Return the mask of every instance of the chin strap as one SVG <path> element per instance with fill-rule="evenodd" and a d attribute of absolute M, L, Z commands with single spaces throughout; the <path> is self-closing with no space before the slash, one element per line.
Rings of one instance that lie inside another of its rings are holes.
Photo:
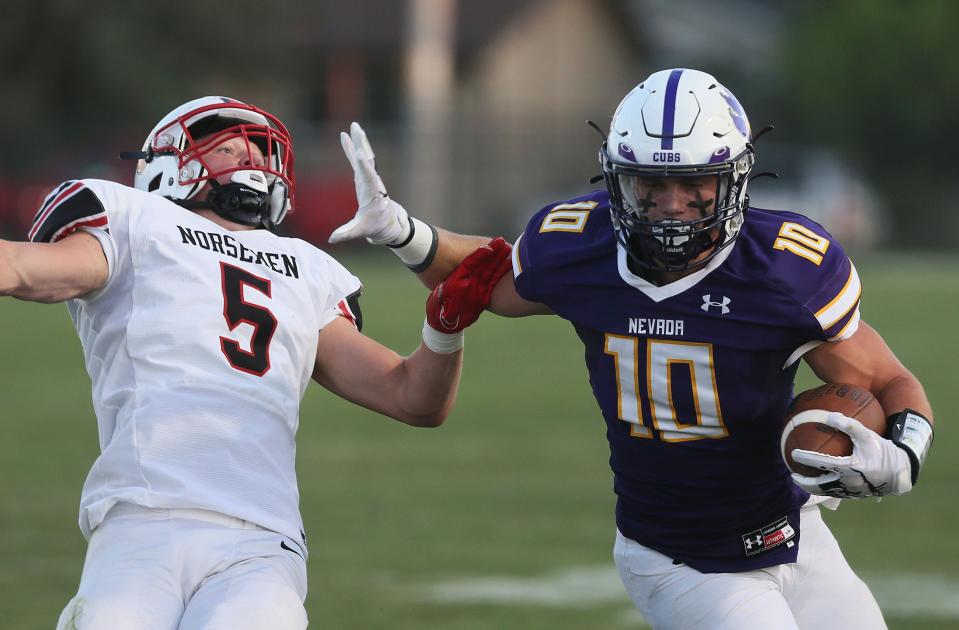
<path fill-rule="evenodd" d="M 258 227 L 263 227 L 272 231 L 276 227 L 269 219 L 269 196 L 239 183 L 221 184 L 210 178 L 211 189 L 205 200 L 173 200 L 180 206 L 191 210 L 206 209 L 211 210 L 224 219 L 249 226 Z"/>
<path fill-rule="evenodd" d="M 718 250 L 722 249 L 720 242 L 725 232 L 722 228 L 719 234 L 714 237 L 705 232 L 690 237 L 689 250 L 684 258 L 685 262 L 681 265 L 668 260 L 665 242 L 654 236 L 649 236 L 644 239 L 635 234 L 625 236 L 621 230 L 615 230 L 617 240 L 624 248 L 629 258 L 636 266 L 649 272 L 670 272 L 683 271 L 700 267 L 708 263 L 715 254 L 697 262 L 688 262 L 702 253 L 711 249 Z M 639 273 L 641 277 L 647 278 L 647 273 Z M 636 271 L 631 263 L 630 270 Z M 665 235 L 661 238 L 669 238 L 671 235 Z"/>
<path fill-rule="evenodd" d="M 235 183 L 221 184 L 212 179 L 210 179 L 211 189 L 206 200 L 212 210 L 225 219 L 246 225 L 255 226 L 264 225 L 268 221 L 269 211 L 269 195 L 252 189 L 242 184 Z"/>

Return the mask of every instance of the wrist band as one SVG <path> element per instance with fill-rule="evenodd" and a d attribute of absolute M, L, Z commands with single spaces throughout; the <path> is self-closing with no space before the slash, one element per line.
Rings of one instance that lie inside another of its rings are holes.
<path fill-rule="evenodd" d="M 924 416 L 910 409 L 906 409 L 901 412 L 888 417 L 888 431 L 889 439 L 897 446 L 905 451 L 909 458 L 911 466 L 911 478 L 914 486 L 917 481 L 919 472 L 932 444 L 934 433 L 932 425 Z"/>
<path fill-rule="evenodd" d="M 410 233 L 404 241 L 395 245 L 386 244 L 414 273 L 422 272 L 431 264 L 436 253 L 438 241 L 438 235 L 434 227 L 412 217 L 409 217 L 410 227 Z"/>
<path fill-rule="evenodd" d="M 407 216 L 407 221 L 409 229 L 405 237 L 401 242 L 394 244 L 390 243 L 386 243 L 387 246 L 391 248 L 396 249 L 404 247 L 411 241 L 415 232 L 415 228 L 412 217 Z"/>
<path fill-rule="evenodd" d="M 443 333 L 434 329 L 429 325 L 428 321 L 424 321 L 424 325 L 422 335 L 423 343 L 432 351 L 438 354 L 450 354 L 458 351 L 462 349 L 464 345 L 464 332 L 460 331 L 456 333 Z"/>

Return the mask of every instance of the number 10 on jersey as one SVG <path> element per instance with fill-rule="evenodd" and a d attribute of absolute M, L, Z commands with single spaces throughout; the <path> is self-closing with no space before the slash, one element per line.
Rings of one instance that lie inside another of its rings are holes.
<path fill-rule="evenodd" d="M 604 351 L 615 361 L 619 419 L 631 424 L 630 435 L 641 438 L 655 438 L 650 425 L 658 431 L 661 440 L 668 442 L 724 438 L 728 433 L 722 418 L 714 367 L 712 345 L 707 343 L 691 343 L 651 339 L 645 339 L 645 383 L 640 383 L 640 340 L 636 337 L 606 334 Z M 695 417 L 680 417 L 676 402 L 691 396 Z M 673 380 L 673 370 L 687 369 L 691 387 L 677 387 Z M 651 418 L 644 423 L 642 400 L 646 398 Z"/>

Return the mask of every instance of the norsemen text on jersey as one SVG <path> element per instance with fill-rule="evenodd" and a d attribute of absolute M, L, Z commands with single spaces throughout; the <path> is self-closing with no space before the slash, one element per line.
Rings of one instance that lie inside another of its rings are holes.
<path fill-rule="evenodd" d="M 180 232 L 183 244 L 189 244 L 207 250 L 221 253 L 244 262 L 251 262 L 268 267 L 277 272 L 293 278 L 299 278 L 297 262 L 293 255 L 260 252 L 247 247 L 228 234 L 220 234 L 216 232 L 206 232 L 192 229 L 177 225 Z"/>

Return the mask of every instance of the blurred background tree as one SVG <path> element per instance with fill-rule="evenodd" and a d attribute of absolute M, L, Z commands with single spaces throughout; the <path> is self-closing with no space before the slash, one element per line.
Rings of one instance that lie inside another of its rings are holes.
<path fill-rule="evenodd" d="M 954 124 L 959 107 L 959 52 L 955 39 L 959 16 L 959 3 L 949 0 L 898 1 L 850 0 L 842 2 L 805 2 L 790 33 L 779 88 L 793 127 L 810 141 L 833 146 L 863 171 L 891 209 L 888 244 L 900 247 L 954 247 L 959 228 L 959 180 L 955 176 L 955 149 L 959 144 L 959 127 Z"/>
<path fill-rule="evenodd" d="M 65 157 L 89 156 L 84 162 L 97 161 L 120 138 L 142 140 L 154 120 L 177 104 L 178 95 L 201 95 L 234 89 L 266 97 L 295 72 L 297 58 L 282 41 L 292 16 L 285 11 L 285 2 L 271 2 L 269 7 L 254 0 L 232 0 L 228 2 L 120 2 L 108 0 L 13 0 L 4 3 L 4 19 L 0 21 L 3 96 L 0 111 L 5 122 L 5 150 L 0 157 L 3 174 L 27 177 L 36 172 L 57 171 Z"/>
<path fill-rule="evenodd" d="M 751 187 L 756 205 L 797 210 L 819 220 L 849 247 L 949 248 L 959 235 L 956 179 L 948 176 L 958 131 L 950 123 L 959 104 L 959 56 L 951 39 L 959 8 L 953 0 L 864 0 L 830 1 L 692 0 L 405 0 L 330 1 L 305 5 L 288 0 L 121 2 L 113 0 L 7 0 L 0 26 L 0 117 L 5 123 L 5 150 L 0 157 L 0 236 L 19 237 L 44 191 L 66 177 L 102 177 L 130 183 L 132 165 L 116 160 L 117 150 L 138 148 L 154 121 L 178 104 L 205 93 L 234 96 L 275 112 L 289 125 L 296 139 L 300 210 L 283 227 L 318 243 L 353 210 L 351 176 L 339 153 L 337 132 L 360 119 L 370 132 L 389 191 L 425 218 L 461 230 L 515 234 L 533 211 L 547 203 L 586 191 L 586 179 L 596 171 L 597 136 L 582 123 L 589 117 L 605 127 L 618 100 L 642 78 L 660 67 L 697 67 L 714 74 L 743 101 L 755 130 L 773 121 L 778 130 L 759 141 L 760 168 L 782 172 L 780 182 L 759 180 Z"/>

